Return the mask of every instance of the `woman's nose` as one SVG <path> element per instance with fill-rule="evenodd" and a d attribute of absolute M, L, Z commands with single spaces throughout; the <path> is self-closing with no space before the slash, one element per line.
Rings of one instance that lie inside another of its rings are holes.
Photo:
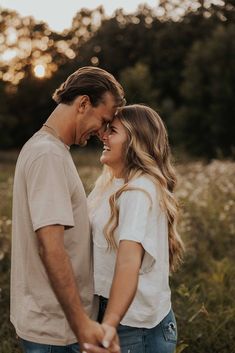
<path fill-rule="evenodd" d="M 102 141 L 106 141 L 108 138 L 108 129 L 104 131 L 102 135 Z"/>

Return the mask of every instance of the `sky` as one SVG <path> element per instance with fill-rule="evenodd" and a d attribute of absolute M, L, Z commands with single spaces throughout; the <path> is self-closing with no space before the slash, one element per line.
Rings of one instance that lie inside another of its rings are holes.
<path fill-rule="evenodd" d="M 18 12 L 23 16 L 27 16 L 31 15 L 37 20 L 41 20 L 47 23 L 53 31 L 61 32 L 65 29 L 71 27 L 72 19 L 77 12 L 83 7 L 90 9 L 93 9 L 100 5 L 103 5 L 106 15 L 111 16 L 116 8 L 122 8 L 128 13 L 135 11 L 140 3 L 145 3 L 152 7 L 156 7 L 158 2 L 157 0 L 109 0 L 87 0 L 83 1 L 73 0 L 5 0 L 0 0 L 0 7 L 12 9 L 16 10 Z"/>

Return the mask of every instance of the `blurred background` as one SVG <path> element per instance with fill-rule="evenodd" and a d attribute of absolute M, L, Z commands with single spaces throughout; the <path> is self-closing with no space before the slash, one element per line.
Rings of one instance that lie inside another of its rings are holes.
<path fill-rule="evenodd" d="M 235 353 L 235 325 L 235 226 L 234 222 L 235 212 L 235 107 L 234 103 L 235 73 L 235 0 L 183 0 L 135 1 L 86 1 L 84 9 L 76 0 L 59 1 L 0 0 L 0 318 L 0 353 L 18 352 L 14 331 L 9 322 L 9 280 L 12 186 L 15 163 L 19 150 L 28 138 L 39 129 L 56 105 L 51 98 L 52 93 L 72 72 L 85 65 L 99 66 L 111 72 L 123 85 L 128 103 L 145 103 L 157 110 L 167 126 L 178 176 L 177 193 L 181 207 L 179 227 L 187 246 L 185 261 L 180 271 L 171 278 L 173 305 L 176 312 L 179 329 L 179 342 L 176 353 Z M 71 149 L 74 159 L 88 194 L 101 170 L 99 162 L 99 145 L 94 139 L 86 149 Z"/>

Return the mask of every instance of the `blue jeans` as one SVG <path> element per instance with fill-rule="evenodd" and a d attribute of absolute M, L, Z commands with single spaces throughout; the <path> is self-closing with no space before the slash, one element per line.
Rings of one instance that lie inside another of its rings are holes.
<path fill-rule="evenodd" d="M 24 353 L 79 353 L 79 347 L 77 343 L 64 346 L 49 345 L 45 344 L 36 343 L 20 339 L 20 342 L 23 349 Z"/>
<path fill-rule="evenodd" d="M 177 338 L 177 329 L 175 317 L 172 308 L 164 319 L 156 326 L 150 329 L 144 328 L 137 328 L 123 325 L 119 325 L 117 329 L 120 341 L 121 349 L 121 353 L 174 353 L 176 348 Z M 107 305 L 107 299 L 100 297 L 99 316 L 98 320 L 101 322 Z"/>

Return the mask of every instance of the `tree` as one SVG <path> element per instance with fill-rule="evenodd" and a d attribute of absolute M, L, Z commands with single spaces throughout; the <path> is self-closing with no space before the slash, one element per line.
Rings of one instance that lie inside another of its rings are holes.
<path fill-rule="evenodd" d="M 121 72 L 120 76 L 120 80 L 122 84 L 125 88 L 126 97 L 129 104 L 138 103 L 143 103 L 150 106 L 154 109 L 159 109 L 158 100 L 158 93 L 154 86 L 150 72 L 148 67 L 144 63 L 139 62 L 133 67 L 127 68 Z"/>
<path fill-rule="evenodd" d="M 234 153 L 234 145 L 235 127 L 234 123 L 235 109 L 234 105 L 235 75 L 235 67 L 234 63 L 235 51 L 235 25 L 231 25 L 227 26 L 218 26 L 209 39 L 195 43 L 189 53 L 186 63 L 186 67 L 184 71 L 184 81 L 181 88 L 181 91 L 184 102 L 183 106 L 178 110 L 174 117 L 173 125 L 177 128 L 178 134 L 177 138 L 179 143 L 184 144 L 186 148 L 194 154 L 199 155 L 206 155 L 209 157 L 224 156 L 228 156 Z"/>
<path fill-rule="evenodd" d="M 7 99 L 6 84 L 2 81 L 0 81 L 0 148 L 3 149 L 11 147 L 13 144 L 13 136 L 9 132 L 13 130 L 17 124 L 17 120 L 15 116 L 10 113 L 8 104 L 6 104 Z"/>
<path fill-rule="evenodd" d="M 0 37 L 1 41 L 0 58 L 1 69 L 0 73 L 2 80 L 17 85 L 25 77 L 30 77 L 33 73 L 38 64 L 44 67 L 45 73 L 43 77 L 50 78 L 59 67 L 70 59 L 74 58 L 75 54 L 71 48 L 69 38 L 66 34 L 62 35 L 51 31 L 46 23 L 36 21 L 31 17 L 21 17 L 16 11 L 0 9 L 0 25 L 1 33 Z"/>

